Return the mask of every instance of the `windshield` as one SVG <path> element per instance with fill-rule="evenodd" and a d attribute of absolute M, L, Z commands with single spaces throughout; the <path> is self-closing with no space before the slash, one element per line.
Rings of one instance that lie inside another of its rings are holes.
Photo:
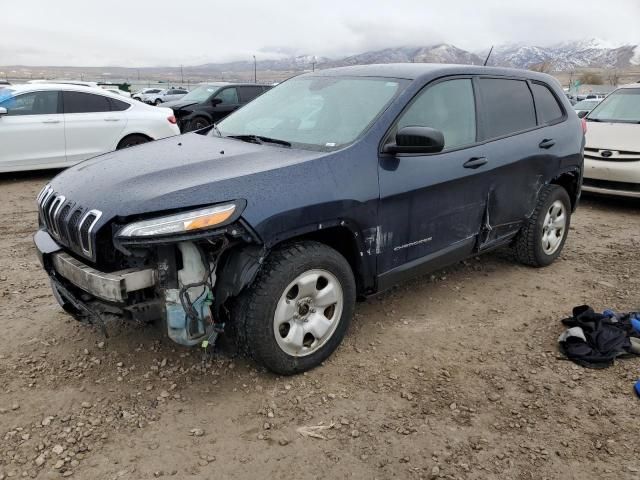
<path fill-rule="evenodd" d="M 218 124 L 218 130 L 222 136 L 256 135 L 285 141 L 303 148 L 326 150 L 336 149 L 352 142 L 364 131 L 383 110 L 399 91 L 402 80 L 394 79 L 366 77 L 343 77 L 303 76 L 289 80 L 266 92 Z M 215 136 L 215 130 L 210 133 Z"/>
<path fill-rule="evenodd" d="M 189 101 L 199 103 L 206 101 L 213 93 L 219 89 L 220 85 L 209 84 L 211 85 L 202 85 L 198 87 L 182 97 L 181 101 Z"/>
<path fill-rule="evenodd" d="M 587 117 L 587 119 L 595 121 L 627 123 L 640 123 L 640 88 L 623 88 L 612 93 L 598 104 Z"/>
<path fill-rule="evenodd" d="M 575 104 L 574 107 L 575 110 L 590 110 L 600 103 L 599 101 L 589 100 L 584 100 Z"/>

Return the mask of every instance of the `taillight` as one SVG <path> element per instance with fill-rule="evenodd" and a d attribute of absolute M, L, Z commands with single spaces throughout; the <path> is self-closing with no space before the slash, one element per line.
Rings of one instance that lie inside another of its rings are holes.
<path fill-rule="evenodd" d="M 581 120 L 582 128 L 583 135 L 587 133 L 587 123 L 586 118 L 583 117 Z"/>
<path fill-rule="evenodd" d="M 177 122 L 176 117 L 174 115 L 170 115 L 172 116 L 167 117 L 167 120 L 172 124 L 176 124 Z"/>

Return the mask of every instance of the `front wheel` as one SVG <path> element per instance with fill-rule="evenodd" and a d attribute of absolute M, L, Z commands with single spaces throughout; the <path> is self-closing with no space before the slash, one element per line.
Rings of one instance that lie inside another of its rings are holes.
<path fill-rule="evenodd" d="M 516 241 L 516 254 L 520 262 L 537 267 L 543 267 L 551 264 L 561 253 L 569 231 L 571 215 L 571 202 L 565 189 L 556 185 L 546 185 L 539 193 L 537 205 L 532 215 L 522 228 Z"/>
<path fill-rule="evenodd" d="M 355 307 L 356 291 L 354 276 L 349 264 L 343 256 L 331 248 L 318 242 L 306 241 L 289 245 L 271 253 L 253 284 L 240 298 L 240 306 L 236 318 L 239 341 L 254 360 L 276 373 L 288 375 L 308 370 L 320 364 L 338 347 L 347 330 Z"/>
<path fill-rule="evenodd" d="M 207 127 L 211 124 L 210 123 L 206 118 L 198 116 L 191 120 L 188 124 L 187 131 L 196 131 Z"/>
<path fill-rule="evenodd" d="M 162 102 L 163 104 L 162 100 L 158 99 L 157 98 L 154 102 L 155 107 L 156 106 L 159 106 Z"/>

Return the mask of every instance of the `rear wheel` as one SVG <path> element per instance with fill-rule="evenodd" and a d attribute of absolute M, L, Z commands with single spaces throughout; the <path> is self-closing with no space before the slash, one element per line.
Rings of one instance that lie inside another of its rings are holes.
<path fill-rule="evenodd" d="M 345 334 L 354 311 L 356 291 L 353 273 L 346 259 L 336 251 L 320 243 L 307 241 L 293 244 L 271 253 L 252 286 L 242 294 L 236 319 L 239 340 L 253 359 L 278 374 L 288 375 L 308 370 L 320 364 L 337 348 Z"/>
<path fill-rule="evenodd" d="M 540 192 L 536 209 L 522 229 L 516 241 L 516 253 L 519 260 L 525 264 L 537 267 L 541 267 L 549 265 L 560 255 L 569 231 L 571 215 L 571 204 L 568 194 L 563 187 L 555 185 L 546 185 Z"/>
<path fill-rule="evenodd" d="M 150 140 L 149 138 L 143 135 L 137 134 L 132 134 L 122 139 L 119 143 L 117 147 L 118 150 L 149 142 Z"/>
<path fill-rule="evenodd" d="M 154 105 L 157 106 L 161 104 L 162 103 L 163 103 L 161 99 L 157 99 L 154 101 Z"/>

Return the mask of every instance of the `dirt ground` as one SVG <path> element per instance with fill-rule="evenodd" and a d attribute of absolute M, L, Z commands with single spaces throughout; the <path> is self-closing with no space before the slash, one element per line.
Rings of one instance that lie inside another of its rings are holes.
<path fill-rule="evenodd" d="M 587 303 L 598 309 L 640 310 L 640 201 L 583 198 L 561 260 L 546 269 L 536 270 L 517 265 L 508 249 L 474 259 L 402 286 L 358 305 L 353 325 L 340 349 L 321 367 L 297 377 L 280 378 L 233 354 L 233 348 L 205 359 L 200 351 L 182 348 L 162 338 L 154 328 L 113 324 L 106 339 L 99 331 L 79 324 L 63 313 L 51 295 L 48 282 L 37 261 L 31 239 L 36 226 L 35 194 L 53 173 L 0 176 L 0 478 L 146 479 L 160 477 L 215 479 L 439 478 L 458 479 L 640 479 L 639 400 L 631 390 L 640 375 L 640 359 L 626 359 L 605 370 L 587 370 L 560 358 L 555 341 L 562 330 L 560 321 L 576 305 Z M 314 432 L 320 439 L 299 432 Z"/>

